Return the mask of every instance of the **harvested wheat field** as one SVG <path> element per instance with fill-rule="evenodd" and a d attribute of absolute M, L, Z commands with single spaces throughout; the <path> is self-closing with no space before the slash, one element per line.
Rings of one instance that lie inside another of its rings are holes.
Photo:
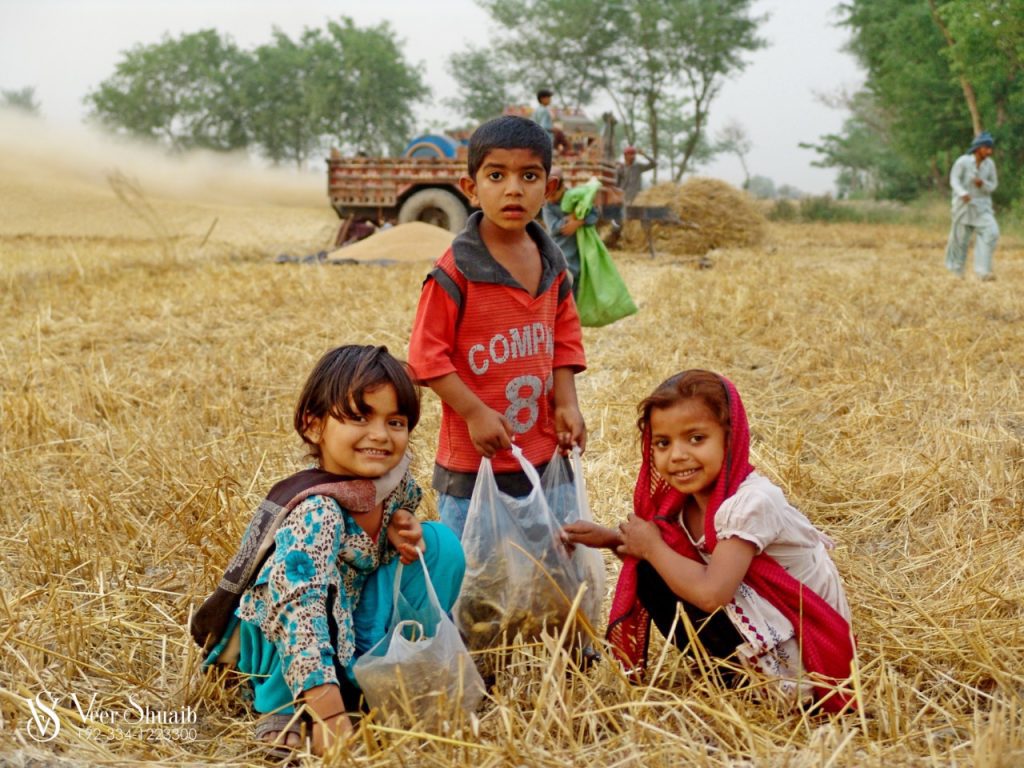
<path fill-rule="evenodd" d="M 895 226 L 770 225 L 762 246 L 716 250 L 712 269 L 696 269 L 673 253 L 619 252 L 616 261 L 641 310 L 610 327 L 584 331 L 590 367 L 577 381 L 591 436 L 583 464 L 596 518 L 610 525 L 628 512 L 637 462 L 636 403 L 660 380 L 685 367 L 709 367 L 735 381 L 751 415 L 753 463 L 839 544 L 833 554 L 847 585 L 859 642 L 856 713 L 831 719 L 810 717 L 758 702 L 758 680 L 727 690 L 656 641 L 649 684 L 631 685 L 607 658 L 583 674 L 549 643 L 518 648 L 475 717 L 438 733 L 387 719 L 366 723 L 351 752 L 329 756 L 333 764 L 352 766 L 858 766 L 1024 766 L 1024 248 L 1009 236 L 999 246 L 996 283 L 952 279 L 941 266 L 945 231 Z M 380 343 L 403 355 L 426 262 L 387 265 L 274 264 L 278 253 L 313 254 L 330 242 L 336 222 L 316 181 L 305 196 L 273 203 L 243 183 L 229 202 L 175 189 L 126 167 L 112 181 L 50 167 L 40 183 L 33 163 L 0 154 L 0 244 L 0 762 L 12 765 L 262 765 L 264 753 L 252 738 L 252 717 L 240 694 L 203 678 L 186 626 L 190 610 L 213 588 L 254 507 L 272 483 L 301 466 L 302 449 L 290 426 L 292 407 L 310 365 L 324 350 L 343 342 Z M 428 488 L 440 407 L 427 393 L 425 418 L 413 435 L 416 476 Z M 437 516 L 429 491 L 421 515 Z"/>

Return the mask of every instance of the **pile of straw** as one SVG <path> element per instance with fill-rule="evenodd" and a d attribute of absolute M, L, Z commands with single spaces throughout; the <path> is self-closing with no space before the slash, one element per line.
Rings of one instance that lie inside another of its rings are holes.
<path fill-rule="evenodd" d="M 642 191 L 635 200 L 635 205 L 667 206 L 682 220 L 683 226 L 654 223 L 652 230 L 656 251 L 680 255 L 703 255 L 714 249 L 736 247 L 755 247 L 762 243 L 767 233 L 767 222 L 757 206 L 745 193 L 718 179 L 694 177 L 679 185 L 664 182 Z M 638 223 L 627 223 L 622 242 L 625 248 L 640 250 L 646 247 L 646 236 Z"/>
<path fill-rule="evenodd" d="M 684 367 L 710 367 L 734 379 L 752 417 L 753 462 L 839 544 L 833 555 L 847 585 L 859 640 L 858 715 L 817 719 L 759 702 L 756 688 L 726 689 L 705 668 L 655 640 L 649 684 L 632 685 L 608 658 L 582 673 L 549 641 L 520 646 L 505 658 L 492 693 L 475 715 L 439 734 L 376 719 L 364 726 L 344 766 L 534 766 L 1007 766 L 1024 764 L 1024 425 L 1021 359 L 1006 351 L 1024 349 L 1024 254 L 1010 237 L 1001 244 L 996 283 L 952 279 L 943 269 L 938 230 L 803 226 L 768 258 L 754 248 L 723 251 L 711 271 L 625 254 L 617 262 L 641 311 L 609 328 L 584 330 L 590 368 L 577 381 L 591 436 L 583 463 L 596 518 L 610 525 L 628 513 L 636 464 L 635 404 L 659 381 Z M 273 482 L 301 466 L 302 448 L 289 423 L 299 388 L 314 359 L 339 342 L 381 343 L 403 353 L 426 264 L 398 264 L 386 270 L 272 264 L 273 249 L 254 247 L 254 233 L 289 239 L 293 253 L 322 249 L 336 222 L 328 206 L 278 210 L 268 226 L 265 207 L 193 206 L 193 218 L 141 220 L 144 201 L 157 216 L 174 202 L 141 197 L 128 207 L 110 189 L 94 188 L 89 211 L 111 213 L 77 232 L 48 213 L 73 201 L 57 188 L 32 219 L 0 220 L 0 731 L 0 755 L 12 765 L 259 764 L 264 753 L 252 737 L 252 714 L 240 691 L 203 677 L 186 626 L 190 610 L 213 587 L 254 506 Z M 423 422 L 412 435 L 416 477 L 428 488 L 440 408 L 428 393 Z M 196 717 L 182 727 L 138 724 L 139 710 Z M 49 692 L 62 727 L 57 734 L 47 713 Z M 421 515 L 435 518 L 434 495 L 427 491 Z M 606 558 L 611 587 L 618 563 Z"/>

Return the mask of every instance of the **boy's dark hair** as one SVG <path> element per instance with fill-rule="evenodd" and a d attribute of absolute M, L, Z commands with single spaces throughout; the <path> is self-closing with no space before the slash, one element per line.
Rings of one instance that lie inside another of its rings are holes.
<path fill-rule="evenodd" d="M 553 91 L 546 89 L 539 89 L 536 94 L 538 101 L 543 98 L 553 96 Z"/>
<path fill-rule="evenodd" d="M 691 369 L 677 374 L 664 381 L 646 398 L 638 406 L 639 415 L 637 425 L 642 434 L 650 423 L 650 417 L 652 409 L 665 409 L 687 399 L 697 399 L 703 403 L 728 435 L 730 431 L 730 410 L 727 390 L 719 376 L 709 371 L 696 369 Z"/>
<path fill-rule="evenodd" d="M 477 128 L 470 138 L 468 150 L 468 175 L 475 179 L 476 174 L 490 152 L 497 149 L 524 149 L 534 152 L 540 159 L 546 174 L 550 172 L 552 160 L 552 142 L 547 132 L 531 119 L 513 115 L 505 115 L 486 122 Z"/>
<path fill-rule="evenodd" d="M 331 350 L 322 356 L 311 372 L 303 388 L 294 413 L 294 427 L 304 442 L 310 446 L 310 456 L 320 459 L 319 447 L 306 436 L 311 418 L 324 419 L 329 415 L 337 419 L 354 418 L 367 410 L 366 393 L 390 383 L 395 389 L 399 413 L 407 418 L 410 432 L 417 425 L 420 414 L 419 388 L 413 383 L 404 363 L 391 355 L 385 346 L 346 345 Z"/>

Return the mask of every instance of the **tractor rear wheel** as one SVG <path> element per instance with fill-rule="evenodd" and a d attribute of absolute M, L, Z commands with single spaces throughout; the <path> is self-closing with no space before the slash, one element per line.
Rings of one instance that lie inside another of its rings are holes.
<path fill-rule="evenodd" d="M 399 211 L 398 220 L 400 224 L 415 221 L 420 221 L 440 227 L 454 233 L 460 232 L 465 225 L 468 215 L 467 209 L 460 198 L 448 190 L 434 188 L 421 190 L 413 194 L 404 202 Z"/>

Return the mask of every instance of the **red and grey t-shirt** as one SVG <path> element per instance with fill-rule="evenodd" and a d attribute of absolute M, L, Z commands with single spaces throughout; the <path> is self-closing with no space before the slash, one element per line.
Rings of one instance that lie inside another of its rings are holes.
<path fill-rule="evenodd" d="M 531 221 L 526 230 L 538 245 L 543 271 L 537 295 L 532 297 L 488 252 L 478 232 L 482 214 L 477 213 L 433 268 L 424 283 L 411 338 L 409 363 L 417 380 L 425 382 L 454 372 L 486 405 L 505 415 L 513 425 L 515 440 L 531 463 L 538 467 L 549 461 L 557 444 L 553 420 L 553 369 L 567 366 L 577 372 L 586 368 L 580 323 L 571 292 L 571 283 L 562 253 L 539 225 Z M 472 445 L 465 420 L 444 403 L 433 487 L 454 496 L 469 497 L 481 457 Z M 492 461 L 501 487 L 513 493 L 529 490 L 511 475 L 522 475 L 518 464 L 509 452 L 500 452 Z"/>

